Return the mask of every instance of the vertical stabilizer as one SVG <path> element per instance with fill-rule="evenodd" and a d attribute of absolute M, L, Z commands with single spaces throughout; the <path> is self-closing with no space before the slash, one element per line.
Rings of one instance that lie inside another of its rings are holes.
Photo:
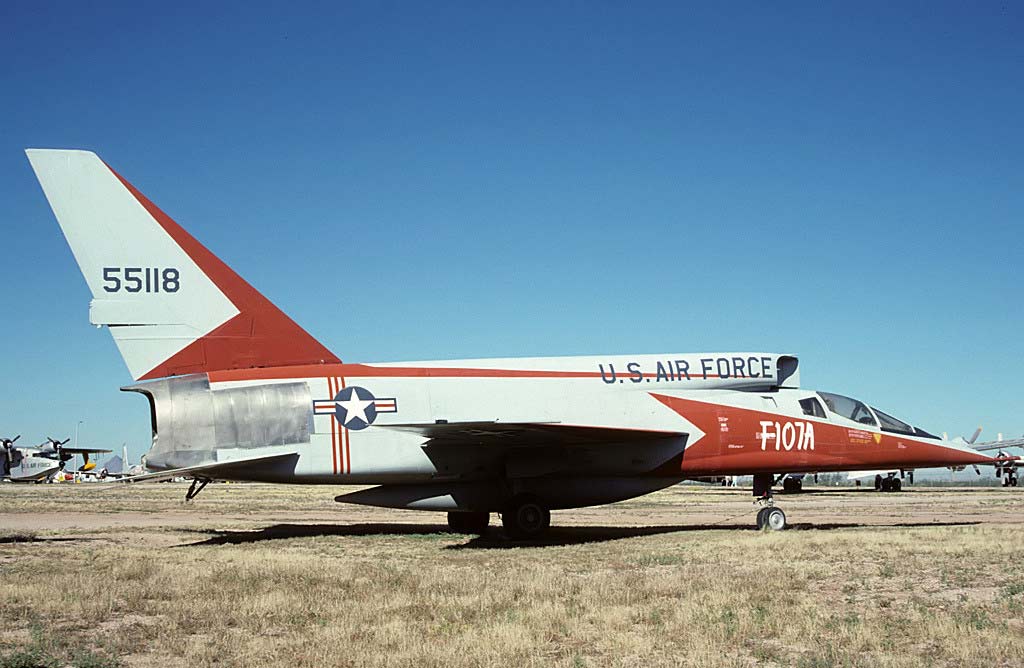
<path fill-rule="evenodd" d="M 339 362 L 338 358 L 295 323 L 94 154 L 86 151 L 29 149 L 26 153 L 91 291 L 90 322 L 108 327 L 134 379 L 138 380 L 225 369 Z"/>

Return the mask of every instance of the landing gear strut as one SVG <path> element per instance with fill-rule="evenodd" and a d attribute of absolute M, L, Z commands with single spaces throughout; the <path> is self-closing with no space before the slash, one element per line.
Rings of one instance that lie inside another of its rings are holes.
<path fill-rule="evenodd" d="M 775 476 L 771 474 L 755 474 L 753 481 L 753 495 L 758 499 L 754 502 L 764 504 L 757 514 L 757 528 L 778 531 L 785 529 L 787 525 L 786 517 L 782 509 L 775 506 L 771 487 L 775 482 Z"/>
<path fill-rule="evenodd" d="M 546 505 L 537 498 L 532 496 L 524 495 L 513 498 L 506 509 L 501 515 L 504 531 L 509 538 L 520 540 L 538 538 L 546 532 L 550 525 L 550 512 Z"/>

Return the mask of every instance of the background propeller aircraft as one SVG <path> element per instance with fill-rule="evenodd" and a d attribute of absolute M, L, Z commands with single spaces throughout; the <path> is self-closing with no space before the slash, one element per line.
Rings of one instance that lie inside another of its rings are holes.
<path fill-rule="evenodd" d="M 447 512 L 454 531 L 482 532 L 492 512 L 500 512 L 506 533 L 515 538 L 537 536 L 548 528 L 551 510 L 607 503 L 646 494 L 689 478 L 754 475 L 754 494 L 765 502 L 757 524 L 779 530 L 787 524 L 783 511 L 772 504 L 771 489 L 779 473 L 963 465 L 995 462 L 994 458 L 933 435 L 847 397 L 801 389 L 798 358 L 790 354 L 746 352 L 474 360 L 371 364 L 346 364 L 284 314 L 92 152 L 64 150 L 28 150 L 28 157 L 92 293 L 90 323 L 108 327 L 136 383 L 121 389 L 143 395 L 149 403 L 153 436 L 146 467 L 161 472 L 135 479 L 187 475 L 194 479 L 189 499 L 213 478 L 293 483 L 376 484 L 371 488 L 336 497 L 343 502 Z"/>
<path fill-rule="evenodd" d="M 1004 440 L 1000 433 L 997 440 L 975 444 L 975 449 L 982 452 L 997 451 L 996 460 L 994 464 L 996 477 L 1001 479 L 1004 487 L 1012 486 L 1016 487 L 1019 481 L 1018 472 L 1021 463 L 1020 459 L 1008 451 L 1012 448 L 1024 448 L 1024 437 L 1016 439 Z M 980 426 L 971 442 L 975 441 L 981 430 Z"/>
<path fill-rule="evenodd" d="M 3 459 L 0 469 L 0 479 L 16 482 L 39 482 L 47 480 L 64 470 L 66 463 L 76 455 L 83 455 L 84 462 L 79 471 L 90 471 L 95 467 L 95 463 L 89 461 L 89 454 L 110 452 L 110 450 L 93 448 L 67 447 L 68 439 L 61 441 L 48 436 L 46 442 L 34 447 L 16 447 L 13 443 L 19 439 L 20 435 L 12 439 L 4 438 L 0 440 L 3 449 L 0 455 Z"/>

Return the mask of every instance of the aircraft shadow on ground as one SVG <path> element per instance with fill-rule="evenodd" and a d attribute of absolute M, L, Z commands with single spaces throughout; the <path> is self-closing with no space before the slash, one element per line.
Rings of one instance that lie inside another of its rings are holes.
<path fill-rule="evenodd" d="M 196 547 L 235 544 L 246 544 L 285 539 L 335 536 L 355 537 L 390 536 L 407 536 L 411 539 L 426 539 L 448 537 L 455 535 L 444 525 L 406 524 L 365 524 L 347 525 L 325 524 L 277 524 L 256 530 L 186 530 L 192 533 L 207 534 L 208 538 L 194 542 L 181 544 L 175 547 Z M 553 527 L 543 539 L 528 541 L 513 541 L 505 537 L 497 526 L 489 528 L 486 534 L 479 536 L 464 536 L 467 542 L 455 545 L 445 545 L 443 549 L 457 550 L 468 549 L 500 549 L 559 546 L 606 542 L 634 537 L 698 531 L 758 531 L 752 524 L 717 524 L 671 525 L 636 527 L 583 526 L 565 527 Z M 866 527 L 893 528 L 967 526 L 981 524 L 975 521 L 966 522 L 912 522 L 877 525 L 855 523 L 791 524 L 787 531 L 823 531 Z"/>
<path fill-rule="evenodd" d="M 20 534 L 0 536 L 0 544 L 42 543 L 71 542 L 80 542 L 99 541 L 104 539 L 97 537 L 75 536 L 40 536 Z"/>

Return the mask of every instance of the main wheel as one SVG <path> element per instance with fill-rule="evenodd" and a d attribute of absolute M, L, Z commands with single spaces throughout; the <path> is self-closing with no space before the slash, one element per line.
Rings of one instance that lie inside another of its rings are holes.
<path fill-rule="evenodd" d="M 447 517 L 448 525 L 453 533 L 475 534 L 479 535 L 485 533 L 490 521 L 490 513 L 484 512 L 448 512 Z"/>
<path fill-rule="evenodd" d="M 538 498 L 530 496 L 514 498 L 505 512 L 501 515 L 504 529 L 509 538 L 520 540 L 537 538 L 544 534 L 550 526 L 550 511 Z"/>
<path fill-rule="evenodd" d="M 900 492 L 902 488 L 902 481 L 898 478 L 894 478 L 892 481 L 890 491 L 896 492 Z"/>
<path fill-rule="evenodd" d="M 770 509 L 771 508 L 764 507 L 759 510 L 757 514 L 756 521 L 756 525 L 759 531 L 765 527 L 765 516 Z"/>
<path fill-rule="evenodd" d="M 883 491 L 884 480 L 881 475 L 876 475 L 874 483 L 874 487 L 876 491 Z"/>
<path fill-rule="evenodd" d="M 892 479 L 887 477 L 882 479 L 880 486 L 880 491 L 884 492 L 888 492 L 892 491 Z"/>
<path fill-rule="evenodd" d="M 786 528 L 786 518 L 784 513 L 781 508 L 776 507 L 768 508 L 763 518 L 763 527 L 773 531 L 780 531 Z"/>

